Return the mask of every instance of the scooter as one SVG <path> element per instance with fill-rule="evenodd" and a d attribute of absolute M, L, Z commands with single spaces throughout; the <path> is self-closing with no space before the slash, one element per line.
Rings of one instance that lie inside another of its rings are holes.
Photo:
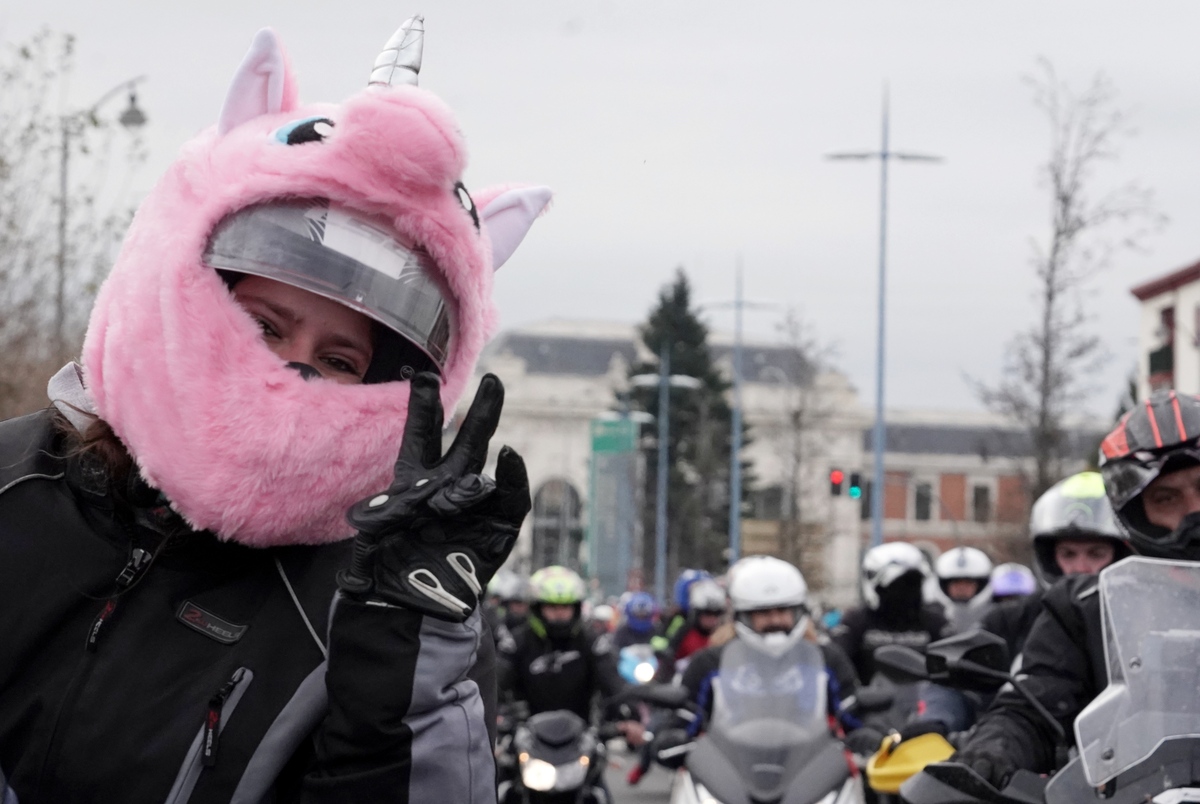
<path fill-rule="evenodd" d="M 818 647 L 804 640 L 775 658 L 735 640 L 725 647 L 713 688 L 713 715 L 704 734 L 697 739 L 661 748 L 657 756 L 663 764 L 676 765 L 680 756 L 686 756 L 672 789 L 671 804 L 846 804 L 863 802 L 861 779 L 849 761 L 843 746 L 831 731 L 827 713 L 827 676 L 823 657 Z"/>
<path fill-rule="evenodd" d="M 1111 804 L 1175 804 L 1200 800 L 1200 563 L 1131 557 L 1104 569 L 1098 582 L 1110 685 L 1078 715 L 1074 727 L 1078 755 L 1048 779 L 1020 770 L 1003 790 L 997 790 L 967 766 L 950 762 L 931 764 L 900 787 L 902 797 L 913 804 L 1066 804 L 1100 799 Z M 1061 734 L 1061 727 L 992 654 L 969 650 L 940 654 L 932 644 L 926 662 L 928 674 L 945 682 L 980 683 L 986 679 L 1012 683 Z"/>
<path fill-rule="evenodd" d="M 499 785 L 496 797 L 501 804 L 610 804 L 609 794 L 604 784 L 604 773 L 607 763 L 606 745 L 600 730 L 590 726 L 576 714 L 564 709 L 536 714 L 515 728 L 506 760 L 514 769 Z"/>

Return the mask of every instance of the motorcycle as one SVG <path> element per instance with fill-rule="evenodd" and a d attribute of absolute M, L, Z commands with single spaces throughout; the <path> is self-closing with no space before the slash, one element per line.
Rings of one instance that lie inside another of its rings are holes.
<path fill-rule="evenodd" d="M 1074 725 L 1078 754 L 1049 779 L 1019 770 L 1004 789 L 998 791 L 967 766 L 949 762 L 932 764 L 900 786 L 902 796 L 913 804 L 1044 804 L 1064 804 L 1101 799 L 1112 804 L 1173 804 L 1200 800 L 1200 563 L 1132 557 L 1104 569 L 1099 584 L 1105 653 L 1110 685 L 1078 715 Z M 942 662 L 945 672 L 967 678 L 1002 677 L 1032 701 L 1018 680 L 998 670 L 993 662 L 979 662 L 964 654 Z M 1057 724 L 1040 705 L 1034 707 L 1057 728 Z"/>
<path fill-rule="evenodd" d="M 610 797 L 603 779 L 607 761 L 606 745 L 600 730 L 589 725 L 576 714 L 564 709 L 536 714 L 515 727 L 502 762 L 511 769 L 498 786 L 497 799 L 502 804 L 610 804 Z"/>
<path fill-rule="evenodd" d="M 827 712 L 827 672 L 820 648 L 804 640 L 776 658 L 734 640 L 723 649 L 719 673 L 713 682 L 713 714 L 706 732 L 699 739 L 660 750 L 659 759 L 667 762 L 685 752 L 686 758 L 673 786 L 671 804 L 847 804 L 864 801 L 860 778 L 851 768 L 841 742 L 831 733 Z"/>

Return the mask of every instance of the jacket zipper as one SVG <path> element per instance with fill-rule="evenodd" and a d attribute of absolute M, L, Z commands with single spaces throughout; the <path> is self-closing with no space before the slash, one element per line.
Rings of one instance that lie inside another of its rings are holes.
<path fill-rule="evenodd" d="M 86 644 L 86 650 L 93 653 L 96 649 L 101 635 L 106 625 L 111 619 L 116 610 L 120 595 L 143 576 L 149 567 L 153 556 L 149 551 L 136 547 L 132 549 L 130 557 L 115 580 L 116 591 L 106 602 L 89 629 Z"/>
<path fill-rule="evenodd" d="M 223 707 L 231 695 L 242 681 L 245 674 L 245 668 L 238 668 L 233 675 L 209 700 L 204 729 L 202 748 L 202 766 L 208 768 L 215 767 L 217 763 L 217 751 L 219 746 L 220 726 Z"/>

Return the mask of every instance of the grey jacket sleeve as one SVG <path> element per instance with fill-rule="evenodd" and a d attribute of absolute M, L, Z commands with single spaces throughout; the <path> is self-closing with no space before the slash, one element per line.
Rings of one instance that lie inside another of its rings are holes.
<path fill-rule="evenodd" d="M 463 624 L 446 622 L 402 608 L 361 603 L 340 598 L 333 613 L 326 684 L 330 698 L 326 717 L 315 735 L 316 767 L 305 779 L 304 801 L 313 804 L 336 802 L 408 802 L 453 801 L 468 804 L 492 804 L 495 800 L 495 767 L 479 689 L 467 673 L 476 660 L 482 625 L 478 610 Z"/>

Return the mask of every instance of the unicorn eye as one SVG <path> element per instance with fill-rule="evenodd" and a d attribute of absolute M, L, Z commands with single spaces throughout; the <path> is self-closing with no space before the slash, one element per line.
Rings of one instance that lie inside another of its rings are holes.
<path fill-rule="evenodd" d="M 454 185 L 455 194 L 458 201 L 469 214 L 477 231 L 480 229 L 479 217 L 474 203 L 464 185 L 460 181 Z"/>
<path fill-rule="evenodd" d="M 296 145 L 311 142 L 319 142 L 331 135 L 335 124 L 332 120 L 322 117 L 311 117 L 291 122 L 276 130 L 273 136 L 276 141 L 288 145 Z"/>

